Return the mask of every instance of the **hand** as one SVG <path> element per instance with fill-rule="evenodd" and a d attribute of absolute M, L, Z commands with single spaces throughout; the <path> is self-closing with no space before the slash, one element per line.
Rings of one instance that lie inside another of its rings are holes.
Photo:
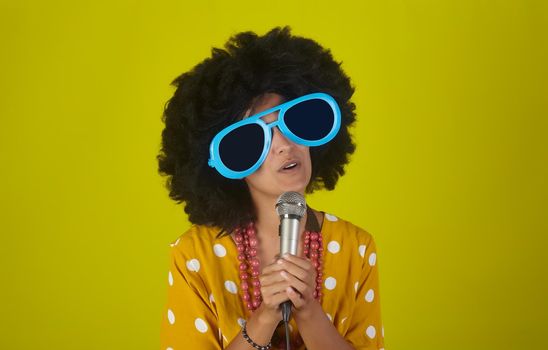
<path fill-rule="evenodd" d="M 316 270 L 310 259 L 304 258 L 289 254 L 284 254 L 283 259 L 279 259 L 276 264 L 279 266 L 278 271 L 283 280 L 290 284 L 286 289 L 286 293 L 293 304 L 293 310 L 295 317 L 304 316 L 304 318 L 312 313 L 313 308 L 320 306 L 314 296 L 316 285 Z"/>
<path fill-rule="evenodd" d="M 272 263 L 262 269 L 261 275 L 259 277 L 261 288 L 262 301 L 258 311 L 265 315 L 267 322 L 272 322 L 279 323 L 282 319 L 281 308 L 279 307 L 281 303 L 290 299 L 287 293 L 287 289 L 290 288 L 290 282 L 283 278 L 284 277 L 280 274 L 283 269 L 282 265 L 277 263 L 276 261 L 281 259 L 275 259 Z"/>

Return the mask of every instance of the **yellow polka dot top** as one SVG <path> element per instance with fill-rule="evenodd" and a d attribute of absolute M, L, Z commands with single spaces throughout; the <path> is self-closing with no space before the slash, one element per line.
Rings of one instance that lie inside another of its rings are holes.
<path fill-rule="evenodd" d="M 250 313 L 243 303 L 240 287 L 238 252 L 234 240 L 229 236 L 215 238 L 220 228 L 194 225 L 171 244 L 168 280 L 167 301 L 161 324 L 161 350 L 203 349 L 224 349 L 240 331 L 244 320 L 249 319 Z M 381 320 L 378 266 L 376 246 L 372 235 L 351 223 L 326 213 L 321 228 L 323 240 L 323 283 L 321 304 L 326 316 L 342 336 L 356 349 L 384 349 L 384 331 Z M 292 349 L 306 349 L 298 332 L 297 324 L 291 319 L 290 324 Z M 282 321 L 273 336 L 286 338 Z"/>

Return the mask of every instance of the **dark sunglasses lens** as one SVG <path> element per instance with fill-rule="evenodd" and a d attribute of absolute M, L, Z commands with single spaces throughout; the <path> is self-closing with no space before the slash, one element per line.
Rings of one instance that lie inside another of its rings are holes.
<path fill-rule="evenodd" d="M 264 135 L 263 130 L 259 124 L 247 124 L 233 130 L 223 137 L 219 145 L 219 150 L 220 158 L 225 165 L 225 166 L 234 171 L 245 171 L 254 165 L 260 157 L 262 153 L 264 145 Z"/>
<path fill-rule="evenodd" d="M 284 119 L 285 123 L 290 131 L 297 136 L 303 139 L 312 141 L 321 139 L 328 135 L 332 128 L 334 123 L 334 116 L 333 111 L 329 104 L 326 101 L 318 99 L 313 99 L 311 100 L 303 101 L 291 107 L 285 112 Z"/>

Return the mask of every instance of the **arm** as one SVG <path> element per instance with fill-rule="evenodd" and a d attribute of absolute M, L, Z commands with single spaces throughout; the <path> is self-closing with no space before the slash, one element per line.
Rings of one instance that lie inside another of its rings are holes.
<path fill-rule="evenodd" d="M 369 235 L 369 239 L 366 244 L 361 267 L 361 272 L 353 311 L 349 318 L 350 326 L 343 338 L 332 323 L 328 319 L 319 303 L 311 297 L 314 286 L 315 275 L 309 260 L 294 256 L 284 257 L 287 261 L 282 264 L 290 274 L 285 277 L 298 292 L 294 292 L 290 287 L 287 292 L 296 309 L 294 315 L 302 338 L 309 350 L 330 349 L 352 349 L 375 350 L 384 348 L 384 343 L 380 310 L 380 305 L 378 271 L 376 253 L 376 247 L 373 237 Z"/>
<path fill-rule="evenodd" d="M 311 350 L 329 349 L 338 350 L 347 350 L 354 349 L 339 333 L 331 321 L 327 317 L 320 304 L 316 301 L 314 301 L 314 306 L 310 308 L 307 314 L 295 313 L 295 320 L 298 326 L 302 339 L 306 345 L 306 349 Z"/>
<path fill-rule="evenodd" d="M 201 257 L 197 256 L 190 246 L 185 246 L 184 252 L 177 246 L 172 246 L 168 282 L 168 299 L 162 320 L 161 335 L 161 343 L 162 349 L 221 349 L 223 340 L 219 338 L 218 318 L 216 310 L 209 302 L 208 290 L 200 275 L 203 268 L 200 261 Z M 284 291 L 286 283 L 265 282 L 264 278 L 270 278 L 274 273 L 270 270 L 277 265 L 272 264 L 264 269 L 261 275 L 263 282 L 261 288 L 263 301 L 258 309 L 254 311 L 247 321 L 247 333 L 256 344 L 264 345 L 268 344 L 281 318 L 281 313 L 278 306 L 281 302 L 289 299 Z M 226 349 L 233 350 L 252 350 L 253 348 L 243 337 L 241 330 L 230 342 Z"/>
<path fill-rule="evenodd" d="M 371 350 L 384 349 L 384 340 L 381 316 L 380 303 L 379 278 L 376 243 L 371 235 L 366 243 L 366 249 L 363 258 L 362 268 L 356 294 L 356 300 L 353 311 L 348 320 L 350 324 L 347 332 L 345 338 L 358 349 Z"/>
<path fill-rule="evenodd" d="M 313 292 L 315 288 L 316 273 L 314 268 L 309 259 L 290 255 L 283 257 L 285 261 L 280 264 L 285 270 L 282 274 L 290 283 L 292 287 L 287 287 L 287 293 L 294 306 L 292 313 L 298 326 L 300 334 L 308 350 L 319 350 L 323 349 L 336 350 L 349 350 L 354 349 L 340 334 L 335 327 L 327 317 L 320 304 L 313 296 Z"/>
<path fill-rule="evenodd" d="M 290 284 L 280 273 L 284 266 L 276 261 L 274 261 L 263 269 L 260 277 L 262 301 L 260 306 L 251 316 L 247 322 L 247 332 L 249 336 L 255 343 L 263 346 L 269 343 L 277 326 L 282 319 L 282 317 L 279 305 L 284 301 L 290 300 L 287 291 Z M 236 350 L 253 349 L 253 347 L 244 339 L 241 330 L 228 346 L 227 350 Z"/>
<path fill-rule="evenodd" d="M 170 253 L 170 261 L 168 277 L 168 286 L 167 301 L 162 320 L 160 337 L 161 337 L 161 349 L 221 349 L 222 340 L 218 340 L 219 334 L 216 313 L 211 308 L 207 296 L 207 292 L 199 274 L 200 272 L 199 261 L 184 256 L 177 246 L 172 246 Z"/>
<path fill-rule="evenodd" d="M 267 345 L 270 341 L 279 321 L 273 321 L 269 316 L 268 318 L 264 311 L 264 307 L 262 304 L 251 316 L 246 323 L 247 335 L 256 343 L 260 345 Z M 247 350 L 254 349 L 243 337 L 241 330 L 231 342 L 225 350 Z"/>

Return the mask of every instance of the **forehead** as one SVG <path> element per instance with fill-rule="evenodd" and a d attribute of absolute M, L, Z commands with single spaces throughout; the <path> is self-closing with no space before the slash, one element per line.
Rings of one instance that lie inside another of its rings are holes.
<path fill-rule="evenodd" d="M 277 106 L 285 102 L 285 99 L 281 95 L 274 93 L 266 93 L 258 98 L 253 102 L 251 107 L 246 113 L 244 119 L 273 107 Z M 266 122 L 270 122 L 276 120 L 278 116 L 279 111 L 275 111 L 264 116 L 260 118 Z"/>

